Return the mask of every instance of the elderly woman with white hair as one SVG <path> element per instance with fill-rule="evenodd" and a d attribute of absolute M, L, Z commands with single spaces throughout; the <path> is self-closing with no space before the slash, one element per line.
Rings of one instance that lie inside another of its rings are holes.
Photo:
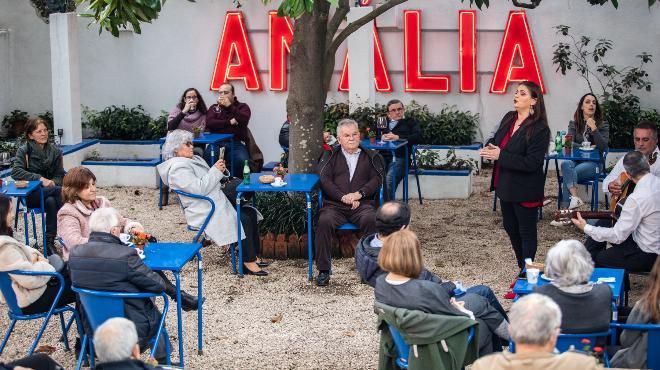
<path fill-rule="evenodd" d="M 595 284 L 589 281 L 594 269 L 594 264 L 588 252 L 582 243 L 576 240 L 562 240 L 550 249 L 546 256 L 546 262 L 545 273 L 548 278 L 552 279 L 551 283 L 536 288 L 535 292 L 548 296 L 556 302 L 561 309 L 563 318 L 561 328 L 564 333 L 590 333 L 607 331 L 612 317 L 612 290 L 607 284 Z"/>
<path fill-rule="evenodd" d="M 224 160 L 220 159 L 210 168 L 203 158 L 193 154 L 192 133 L 182 130 L 174 130 L 168 134 L 166 141 L 163 147 L 163 157 L 167 160 L 156 167 L 163 182 L 172 189 L 205 196 L 211 198 L 215 205 L 215 211 L 205 230 L 206 235 L 216 244 L 220 246 L 232 244 L 238 242 L 236 212 L 222 190 L 221 181 L 224 177 L 229 176 Z M 260 267 L 266 267 L 268 263 L 260 261 L 257 256 L 259 248 L 259 232 L 257 222 L 257 210 L 251 207 L 241 207 L 243 261 L 248 274 L 265 276 L 269 274 Z M 208 201 L 187 197 L 180 198 L 188 225 L 200 228 L 211 210 Z"/>

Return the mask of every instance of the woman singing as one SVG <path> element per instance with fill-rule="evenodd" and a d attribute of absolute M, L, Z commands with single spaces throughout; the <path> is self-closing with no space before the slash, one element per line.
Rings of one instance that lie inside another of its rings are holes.
<path fill-rule="evenodd" d="M 483 158 L 495 161 L 490 190 L 495 190 L 497 196 L 500 200 L 504 227 L 510 239 L 521 275 L 525 258 L 534 259 L 537 248 L 537 217 L 538 207 L 542 206 L 545 179 L 542 167 L 550 137 L 543 97 L 540 87 L 535 82 L 525 81 L 518 85 L 513 99 L 515 111 L 511 111 L 504 116 L 495 135 L 479 153 Z"/>

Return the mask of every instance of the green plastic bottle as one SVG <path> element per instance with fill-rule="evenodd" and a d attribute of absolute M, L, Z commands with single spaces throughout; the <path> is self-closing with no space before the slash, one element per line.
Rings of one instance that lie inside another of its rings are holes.
<path fill-rule="evenodd" d="M 248 164 L 248 160 L 245 160 L 243 172 L 243 184 L 250 184 L 250 169 Z"/>
<path fill-rule="evenodd" d="M 561 132 L 557 130 L 557 134 L 555 138 L 555 150 L 557 153 L 561 152 L 562 148 L 562 139 Z"/>

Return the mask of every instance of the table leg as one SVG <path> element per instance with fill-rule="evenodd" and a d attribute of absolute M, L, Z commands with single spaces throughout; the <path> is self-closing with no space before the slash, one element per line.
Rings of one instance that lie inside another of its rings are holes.
<path fill-rule="evenodd" d="M 197 291 L 198 300 L 198 355 L 203 355 L 203 326 L 202 303 L 203 299 L 202 290 L 202 256 L 200 252 L 197 252 L 198 266 L 198 293 Z"/>
<path fill-rule="evenodd" d="M 211 143 L 211 154 L 210 152 L 211 165 L 212 165 L 216 162 L 215 157 L 215 150 L 216 145 L 213 143 Z"/>
<path fill-rule="evenodd" d="M 44 247 L 44 256 L 48 256 L 47 249 L 46 236 L 45 215 L 44 197 L 43 192 L 43 188 L 41 187 L 39 188 L 40 194 L 40 207 L 42 211 L 41 216 L 42 238 L 43 243 Z M 27 198 L 26 200 L 26 212 L 27 210 Z M 27 230 L 27 222 L 25 226 Z"/>
<path fill-rule="evenodd" d="M 393 177 L 392 186 L 390 190 L 391 196 L 390 200 L 395 200 L 396 198 L 396 184 L 397 186 L 396 179 L 396 172 Z M 391 166 L 395 166 L 396 158 L 396 152 L 395 150 L 391 150 L 392 158 Z M 386 177 L 389 171 L 389 168 L 385 168 L 385 175 Z M 405 198 L 405 194 L 403 194 L 404 196 Z"/>
<path fill-rule="evenodd" d="M 29 235 L 28 219 L 27 212 L 28 214 L 27 207 L 27 197 L 22 198 L 21 197 L 17 198 L 17 210 L 20 203 L 20 200 L 23 199 L 24 201 L 25 206 L 23 214 L 24 222 L 25 241 L 26 245 L 30 246 Z"/>
<path fill-rule="evenodd" d="M 404 147 L 405 155 L 405 163 L 404 184 L 404 199 L 407 204 L 408 202 L 409 195 L 408 193 L 409 189 L 408 187 L 409 165 L 408 150 L 408 146 L 407 143 Z"/>
<path fill-rule="evenodd" d="M 240 217 L 241 213 L 241 209 L 240 205 L 242 192 L 237 192 L 236 199 L 237 223 L 237 228 L 238 250 L 238 267 L 239 277 L 242 278 L 243 276 L 243 254 L 242 250 L 241 225 L 241 219 Z"/>
<path fill-rule="evenodd" d="M 554 160 L 556 172 L 556 176 L 558 183 L 558 192 L 557 209 L 560 209 L 561 202 L 562 196 L 562 184 L 563 180 L 560 181 L 560 173 L 559 169 L 558 160 L 555 158 Z"/>
<path fill-rule="evenodd" d="M 230 140 L 230 167 L 228 167 L 233 169 L 234 161 L 234 143 L 233 136 Z M 236 176 L 236 174 L 231 174 L 234 176 Z"/>
<path fill-rule="evenodd" d="M 184 355 L 183 340 L 182 317 L 181 291 L 179 271 L 172 271 L 175 278 L 176 288 L 177 306 L 177 325 L 179 348 L 179 352 L 180 366 L 184 369 Z"/>
<path fill-rule="evenodd" d="M 313 252 L 312 229 L 312 209 L 311 196 L 309 192 L 306 192 L 305 195 L 306 196 L 307 218 L 308 250 L 308 280 L 312 282 L 313 276 Z"/>

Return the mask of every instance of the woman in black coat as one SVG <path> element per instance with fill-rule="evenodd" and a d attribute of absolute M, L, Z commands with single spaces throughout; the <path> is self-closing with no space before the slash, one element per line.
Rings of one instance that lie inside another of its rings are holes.
<path fill-rule="evenodd" d="M 500 200 L 504 227 L 511 242 L 521 274 L 525 258 L 534 259 L 537 248 L 537 219 L 538 207 L 542 206 L 545 180 L 543 170 L 543 161 L 549 145 L 550 135 L 542 93 L 540 88 L 535 82 L 525 81 L 518 85 L 514 97 L 514 111 L 507 113 L 502 120 L 496 134 L 479 153 L 483 158 L 495 161 L 491 186 Z"/>

